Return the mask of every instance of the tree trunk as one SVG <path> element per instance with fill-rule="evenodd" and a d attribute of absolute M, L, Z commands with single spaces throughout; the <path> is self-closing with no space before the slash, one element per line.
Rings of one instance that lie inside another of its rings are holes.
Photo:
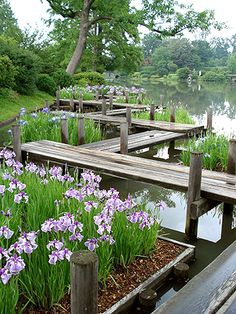
<path fill-rule="evenodd" d="M 79 36 L 75 50 L 69 63 L 67 67 L 66 72 L 70 74 L 74 74 L 79 63 L 81 59 L 83 52 L 85 48 L 89 29 L 89 15 L 90 7 L 89 2 L 88 0 L 84 0 L 84 5 L 82 13 L 81 11 L 80 26 L 80 31 Z"/>

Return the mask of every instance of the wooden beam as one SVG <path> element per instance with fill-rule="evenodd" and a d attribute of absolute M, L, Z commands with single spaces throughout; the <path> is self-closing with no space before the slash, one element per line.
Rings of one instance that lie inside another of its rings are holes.
<path fill-rule="evenodd" d="M 214 208 L 220 204 L 221 204 L 221 202 L 207 199 L 205 198 L 200 198 L 200 199 L 193 202 L 192 203 L 190 206 L 191 208 L 191 219 L 195 220 L 197 219 L 204 214 L 213 208 Z"/>

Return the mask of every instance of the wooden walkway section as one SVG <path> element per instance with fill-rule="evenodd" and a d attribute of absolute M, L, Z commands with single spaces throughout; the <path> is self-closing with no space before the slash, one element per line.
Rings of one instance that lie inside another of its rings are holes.
<path fill-rule="evenodd" d="M 148 107 L 148 106 L 141 104 L 135 104 L 123 103 L 119 103 L 113 102 L 113 108 L 125 108 L 130 107 L 134 109 L 146 110 Z M 88 107 L 101 107 L 102 105 L 102 101 L 92 100 L 83 100 L 83 106 Z M 69 108 L 70 104 L 70 99 L 60 99 L 60 108 L 67 107 Z M 74 100 L 74 104 L 79 107 L 79 100 Z M 107 98 L 106 101 L 107 105 L 109 105 L 109 101 Z M 55 108 L 55 103 L 54 106 Z"/>
<path fill-rule="evenodd" d="M 88 149 L 50 141 L 43 141 L 24 143 L 21 148 L 24 157 L 27 152 L 29 159 L 48 160 L 64 163 L 69 165 L 92 169 L 103 173 L 159 185 L 163 187 L 186 192 L 188 189 L 189 171 L 189 167 L 182 166 L 158 161 L 148 160 L 142 158 L 103 151 L 92 151 Z M 227 203 L 236 204 L 236 176 L 212 171 L 202 170 L 201 196 L 205 198 Z"/>
<path fill-rule="evenodd" d="M 153 129 L 165 131 L 190 134 L 193 133 L 199 133 L 204 130 L 204 125 L 183 124 L 170 122 L 162 121 L 154 121 L 138 119 L 132 119 L 131 124 L 132 122 L 132 126 L 141 128 L 146 129 Z M 118 125 L 123 122 L 126 122 L 126 118 L 109 116 L 105 115 L 97 114 L 88 113 L 90 114 L 84 114 L 85 118 L 89 118 L 100 123 L 104 123 L 104 124 L 108 123 Z"/>
<path fill-rule="evenodd" d="M 153 130 L 134 134 L 128 136 L 128 151 L 130 152 L 139 149 L 157 144 L 160 144 L 165 142 L 174 141 L 179 139 L 186 138 L 186 135 L 181 133 L 168 132 L 164 131 Z M 113 152 L 114 153 L 120 153 L 120 137 L 116 138 L 108 139 L 97 142 L 82 145 L 79 147 L 90 149 Z"/>

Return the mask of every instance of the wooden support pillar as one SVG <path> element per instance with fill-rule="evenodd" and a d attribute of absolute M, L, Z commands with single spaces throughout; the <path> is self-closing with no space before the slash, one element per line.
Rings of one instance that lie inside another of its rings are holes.
<path fill-rule="evenodd" d="M 155 120 L 155 106 L 156 105 L 152 104 L 150 106 L 150 120 L 153 121 Z"/>
<path fill-rule="evenodd" d="M 232 139 L 229 141 L 228 156 L 227 173 L 230 174 L 235 175 L 236 173 L 236 139 Z M 233 209 L 234 205 L 225 203 L 223 207 L 224 213 L 229 213 L 233 211 Z"/>
<path fill-rule="evenodd" d="M 164 98 L 164 95 L 160 95 L 160 107 L 163 107 L 164 101 L 163 102 Z"/>
<path fill-rule="evenodd" d="M 68 144 L 69 133 L 68 132 L 68 122 L 67 118 L 62 118 L 61 121 L 61 142 L 67 144 Z"/>
<path fill-rule="evenodd" d="M 132 118 L 132 114 L 131 109 L 132 108 L 128 107 L 126 109 L 126 120 L 128 124 L 128 127 L 131 127 Z"/>
<path fill-rule="evenodd" d="M 98 101 L 99 99 L 99 89 L 97 89 L 95 95 L 95 100 Z"/>
<path fill-rule="evenodd" d="M 83 93 L 80 93 L 79 104 L 79 113 L 83 113 Z"/>
<path fill-rule="evenodd" d="M 126 122 L 122 122 L 120 125 L 120 153 L 123 154 L 128 154 L 128 123 Z"/>
<path fill-rule="evenodd" d="M 138 104 L 142 104 L 142 93 L 139 93 L 137 98 L 137 102 Z"/>
<path fill-rule="evenodd" d="M 70 259 L 70 270 L 71 292 L 71 314 L 98 314 L 98 307 L 97 303 L 98 295 L 98 258 L 95 253 L 90 251 L 83 250 L 78 252 L 73 253 Z"/>
<path fill-rule="evenodd" d="M 173 122 L 174 124 L 175 120 L 175 108 L 172 104 L 170 107 L 170 122 Z"/>
<path fill-rule="evenodd" d="M 129 95 L 128 91 L 125 91 L 125 103 L 129 103 Z"/>
<path fill-rule="evenodd" d="M 194 201 L 198 201 L 200 199 L 201 189 L 202 166 L 202 155 L 204 154 L 197 152 L 191 152 L 191 157 L 189 175 L 188 191 L 187 202 L 186 223 L 185 228 L 185 233 L 188 238 L 196 238 L 197 236 L 198 218 L 196 219 L 192 219 L 191 216 L 191 205 Z"/>
<path fill-rule="evenodd" d="M 212 125 L 213 116 L 213 112 L 212 108 L 209 108 L 207 111 L 207 130 L 210 132 L 212 132 L 213 124 Z"/>
<path fill-rule="evenodd" d="M 48 110 L 50 106 L 49 105 L 49 101 L 47 100 L 45 100 L 45 108 L 48 108 Z"/>
<path fill-rule="evenodd" d="M 110 110 L 114 109 L 113 108 L 113 95 L 112 92 L 109 96 L 109 100 Z"/>
<path fill-rule="evenodd" d="M 70 110 L 71 112 L 75 112 L 76 110 L 75 109 L 75 105 L 74 100 L 72 97 L 70 100 Z"/>
<path fill-rule="evenodd" d="M 60 92 L 59 88 L 56 92 L 56 109 L 59 110 L 60 106 Z"/>
<path fill-rule="evenodd" d="M 15 159 L 16 161 L 20 161 L 21 163 L 22 159 L 21 144 L 21 140 L 20 125 L 18 124 L 16 124 L 12 126 L 13 143 L 13 150 L 16 156 Z"/>
<path fill-rule="evenodd" d="M 107 108 L 106 107 L 106 100 L 104 97 L 102 100 L 102 115 L 106 115 Z"/>
<path fill-rule="evenodd" d="M 80 145 L 84 144 L 85 138 L 84 123 L 84 116 L 79 116 L 78 119 L 78 145 Z"/>

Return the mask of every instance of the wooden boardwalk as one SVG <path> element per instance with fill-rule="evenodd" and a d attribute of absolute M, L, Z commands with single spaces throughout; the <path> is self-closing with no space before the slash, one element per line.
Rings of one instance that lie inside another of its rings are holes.
<path fill-rule="evenodd" d="M 123 103 L 119 103 L 113 102 L 113 108 L 125 108 L 130 107 L 134 109 L 139 109 L 144 110 L 148 108 L 148 106 L 141 104 L 135 104 Z M 102 101 L 92 100 L 83 100 L 83 106 L 88 107 L 101 107 L 102 105 Z M 67 107 L 71 106 L 70 105 L 70 99 L 60 99 L 60 108 Z M 74 104 L 79 107 L 79 100 L 74 100 Z M 109 100 L 106 99 L 106 102 L 108 106 L 109 104 Z"/>
<path fill-rule="evenodd" d="M 128 151 L 132 151 L 157 144 L 159 144 L 184 138 L 186 138 L 186 135 L 181 133 L 168 132 L 164 131 L 153 130 L 134 134 L 128 136 Z M 114 153 L 120 153 L 120 137 L 116 138 L 108 139 L 97 142 L 82 145 L 79 147 L 90 149 L 113 152 Z"/>
<path fill-rule="evenodd" d="M 169 122 L 163 121 L 154 121 L 138 119 L 132 119 L 131 124 L 132 122 L 132 127 L 133 126 L 145 129 L 153 129 L 165 131 L 190 134 L 193 133 L 199 133 L 204 130 L 204 126 L 202 125 L 184 124 Z M 118 125 L 121 123 L 126 121 L 126 118 L 109 116 L 105 115 L 98 114 L 94 114 L 90 113 L 91 114 L 84 114 L 85 118 L 89 118 L 94 120 L 95 121 L 106 124 L 107 123 Z"/>
<path fill-rule="evenodd" d="M 66 144 L 48 141 L 43 141 L 33 142 L 22 144 L 21 150 L 24 156 L 27 152 L 29 159 L 51 160 L 76 166 L 83 168 L 87 168 L 116 176 L 132 179 L 159 185 L 168 188 L 186 192 L 188 189 L 189 171 L 189 167 L 182 166 L 158 161 L 148 160 L 142 158 L 103 151 L 94 151 L 77 146 L 77 147 Z M 236 204 L 236 176 L 212 171 L 202 170 L 201 196 L 205 198 L 227 203 Z"/>

